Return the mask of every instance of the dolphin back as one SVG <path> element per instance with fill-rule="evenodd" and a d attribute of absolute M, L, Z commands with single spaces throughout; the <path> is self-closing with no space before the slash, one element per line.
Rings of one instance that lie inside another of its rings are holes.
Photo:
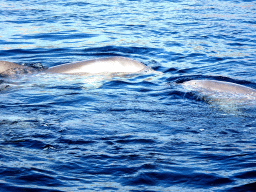
<path fill-rule="evenodd" d="M 12 75 L 18 73 L 23 74 L 21 73 L 25 73 L 31 70 L 33 69 L 30 67 L 25 66 L 21 65 L 19 65 L 15 63 L 4 61 L 0 61 L 0 75 Z"/>
<path fill-rule="evenodd" d="M 52 67 L 46 70 L 46 72 L 55 73 L 68 73 L 66 74 L 84 73 L 94 74 L 101 73 L 134 73 L 139 72 L 147 68 L 146 67 L 145 65 L 137 61 L 133 60 L 129 58 L 121 57 L 110 57 L 108 58 L 104 58 L 86 61 L 74 63 L 60 65 L 58 66 Z"/>
<path fill-rule="evenodd" d="M 193 87 L 191 88 L 200 89 L 204 89 L 210 91 L 228 93 L 239 94 L 246 95 L 250 95 L 256 97 L 256 90 L 245 86 L 233 83 L 220 81 L 212 80 L 193 80 L 185 82 L 184 81 L 183 85 Z"/>

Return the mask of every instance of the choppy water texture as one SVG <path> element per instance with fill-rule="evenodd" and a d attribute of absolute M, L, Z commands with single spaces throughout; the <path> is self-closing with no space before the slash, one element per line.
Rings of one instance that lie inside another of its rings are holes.
<path fill-rule="evenodd" d="M 206 99 L 198 93 L 184 88 L 179 83 L 193 79 L 209 79 L 222 80 L 256 88 L 256 18 L 256 2 L 251 0 L 223 1 L 219 0 L 207 1 L 151 1 L 147 0 L 135 1 L 123 0 L 119 1 L 39 0 L 21 1 L 1 0 L 0 15 L 0 54 L 2 60 L 45 68 L 65 63 L 110 56 L 123 56 L 138 60 L 158 71 L 164 75 L 143 74 L 112 78 L 98 76 L 90 77 L 38 74 L 16 75 L 10 78 L 0 77 L 0 105 L 1 109 L 0 124 L 0 191 L 175 191 L 254 191 L 256 187 L 256 120 L 255 105 L 239 105 L 235 102 L 225 101 L 221 103 Z"/>

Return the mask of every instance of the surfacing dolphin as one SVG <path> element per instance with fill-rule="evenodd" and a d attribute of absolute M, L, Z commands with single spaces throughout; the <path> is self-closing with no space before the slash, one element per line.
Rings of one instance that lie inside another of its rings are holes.
<path fill-rule="evenodd" d="M 20 65 L 10 62 L 4 61 L 0 61 L 0 74 L 4 74 L 4 75 L 8 74 L 12 74 L 11 71 L 19 70 L 30 69 L 30 67 L 25 67 L 27 66 Z"/>
<path fill-rule="evenodd" d="M 182 84 L 186 89 L 198 92 L 199 93 L 198 97 L 205 101 L 205 102 L 226 112 L 231 113 L 239 114 L 241 109 L 245 107 L 256 107 L 256 90 L 245 86 L 233 83 L 214 80 L 193 80 L 182 83 Z"/>
<path fill-rule="evenodd" d="M 134 73 L 139 72 L 146 69 L 145 65 L 137 61 L 128 58 L 122 57 L 111 57 L 109 58 L 104 58 L 86 61 L 79 62 L 75 63 L 65 64 L 53 67 L 50 68 L 46 70 L 46 72 L 57 73 L 64 73 L 68 74 L 85 73 L 93 74 L 102 73 Z"/>
<path fill-rule="evenodd" d="M 234 83 L 212 80 L 193 80 L 182 83 L 183 86 L 190 90 L 196 91 L 199 92 L 203 99 L 208 101 L 217 103 L 237 105 L 238 104 L 247 105 L 247 104 L 256 106 L 255 105 L 256 97 L 256 89 L 254 89 L 241 85 Z"/>
<path fill-rule="evenodd" d="M 74 63 L 64 64 L 57 66 L 51 67 L 43 72 L 50 73 L 74 74 L 85 75 L 107 73 L 107 74 L 116 73 L 137 73 L 141 72 L 145 70 L 154 71 L 142 63 L 141 63 L 132 59 L 123 57 L 111 57 L 107 58 L 104 58 L 85 61 Z M 4 61 L 0 61 L 0 74 L 8 75 L 13 73 L 10 72 L 17 70 L 33 71 L 33 68 L 9 62 Z"/>
<path fill-rule="evenodd" d="M 255 97 L 256 100 L 256 90 L 245 86 L 233 83 L 220 81 L 214 80 L 192 80 L 183 83 L 184 86 L 188 86 L 195 89 L 202 91 L 204 90 L 206 91 L 210 91 L 227 94 L 233 94 L 250 96 Z"/>

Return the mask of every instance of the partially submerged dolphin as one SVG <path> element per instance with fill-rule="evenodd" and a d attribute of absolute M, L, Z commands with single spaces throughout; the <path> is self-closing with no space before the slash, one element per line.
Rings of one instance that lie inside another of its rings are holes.
<path fill-rule="evenodd" d="M 233 83 L 214 80 L 193 80 L 182 83 L 183 87 L 184 87 L 189 90 L 195 91 L 199 93 L 198 97 L 205 102 L 226 112 L 238 113 L 241 106 L 242 107 L 255 107 L 256 105 L 256 89 L 254 89 L 241 85 Z"/>
<path fill-rule="evenodd" d="M 25 67 L 27 66 L 20 65 L 10 62 L 4 61 L 0 61 L 0 74 L 5 74 L 3 75 L 10 74 L 11 74 L 11 71 L 14 70 L 19 70 L 30 69 L 30 67 Z"/>
<path fill-rule="evenodd" d="M 93 74 L 102 73 L 134 73 L 139 72 L 146 69 L 145 65 L 137 61 L 128 58 L 122 57 L 111 57 L 109 58 L 104 58 L 86 61 L 79 62 L 75 63 L 65 64 L 53 67 L 50 68 L 46 70 L 46 72 L 57 73 L 64 73 L 68 74 L 85 73 Z"/>
<path fill-rule="evenodd" d="M 182 83 L 184 86 L 188 86 L 197 90 L 201 91 L 206 90 L 204 91 L 209 91 L 227 94 L 233 94 L 242 95 L 251 96 L 256 98 L 256 90 L 245 86 L 233 83 L 220 81 L 214 80 L 193 80 Z"/>
<path fill-rule="evenodd" d="M 87 74 L 112 73 L 137 73 L 147 69 L 153 71 L 153 70 L 141 63 L 137 61 L 128 58 L 122 57 L 110 57 L 108 58 L 104 58 L 74 63 L 59 65 L 60 66 L 51 67 L 48 69 L 44 70 L 44 72 L 49 73 L 55 73 L 72 74 L 89 75 Z M 16 70 L 24 71 L 33 71 L 33 68 L 9 62 L 4 61 L 0 61 L 0 74 L 8 75 L 13 73 L 12 72 Z"/>

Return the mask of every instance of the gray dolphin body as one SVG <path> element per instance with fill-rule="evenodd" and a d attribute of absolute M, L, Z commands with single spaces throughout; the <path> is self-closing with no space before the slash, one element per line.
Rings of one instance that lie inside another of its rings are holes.
<path fill-rule="evenodd" d="M 22 71 L 28 69 L 32 69 L 32 68 L 21 65 L 16 64 L 11 62 L 4 61 L 0 61 L 0 74 L 4 75 L 8 75 L 12 74 L 13 70 L 18 70 Z"/>
<path fill-rule="evenodd" d="M 244 95 L 249 96 L 255 99 L 256 99 L 256 90 L 248 87 L 233 83 L 220 81 L 212 80 L 192 80 L 183 83 L 184 86 L 188 86 L 197 89 L 201 90 L 203 89 L 207 91 L 211 91 L 221 93 L 231 94 Z"/>
<path fill-rule="evenodd" d="M 49 73 L 53 73 L 74 74 L 85 74 L 109 73 L 136 73 L 144 70 L 148 68 L 143 64 L 137 61 L 128 58 L 122 57 L 110 57 L 108 58 L 104 58 L 86 61 L 79 62 L 75 63 L 65 64 L 53 67 L 50 68 L 45 70 L 44 72 Z M 11 74 L 10 72 L 14 70 L 30 70 L 34 69 L 32 67 L 28 67 L 9 62 L 4 61 L 0 61 L 0 74 L 4 74 L 6 75 Z"/>
<path fill-rule="evenodd" d="M 46 72 L 55 73 L 75 74 L 80 73 L 87 73 L 91 74 L 104 73 L 134 73 L 139 72 L 147 68 L 146 67 L 145 65 L 137 61 L 128 58 L 122 57 L 111 57 L 109 58 L 104 58 L 86 61 L 74 63 L 60 65 L 58 66 L 52 67 L 46 70 Z"/>

